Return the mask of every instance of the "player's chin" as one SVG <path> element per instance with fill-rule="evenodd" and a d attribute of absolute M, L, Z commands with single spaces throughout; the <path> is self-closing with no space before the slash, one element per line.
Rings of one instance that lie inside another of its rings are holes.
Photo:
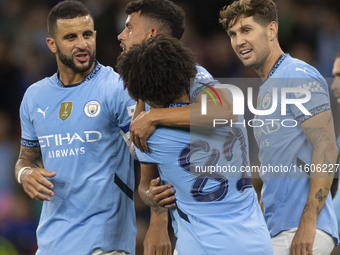
<path fill-rule="evenodd" d="M 88 61 L 85 62 L 75 63 L 75 65 L 79 72 L 85 72 L 89 70 L 91 67 L 92 65 L 93 64 Z"/>

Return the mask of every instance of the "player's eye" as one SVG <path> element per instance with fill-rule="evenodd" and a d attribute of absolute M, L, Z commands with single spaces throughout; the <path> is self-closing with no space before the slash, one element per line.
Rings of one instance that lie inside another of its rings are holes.
<path fill-rule="evenodd" d="M 86 32 L 88 33 L 84 33 L 84 37 L 87 38 L 91 37 L 93 34 L 92 32 Z"/>
<path fill-rule="evenodd" d="M 236 33 L 228 33 L 228 34 L 230 38 L 234 38 L 236 35 Z"/>

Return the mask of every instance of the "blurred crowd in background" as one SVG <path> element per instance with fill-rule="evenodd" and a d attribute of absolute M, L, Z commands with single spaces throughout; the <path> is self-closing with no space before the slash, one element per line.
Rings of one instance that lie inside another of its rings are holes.
<path fill-rule="evenodd" d="M 59 1 L 55 0 L 0 0 L 0 255 L 6 254 L 13 255 L 30 255 L 35 253 L 36 248 L 35 231 L 39 217 L 41 203 L 29 199 L 15 179 L 14 174 L 14 165 L 18 155 L 20 140 L 19 106 L 23 95 L 28 86 L 37 81 L 56 72 L 55 55 L 48 50 L 45 41 L 47 35 L 46 20 L 49 10 Z M 279 11 L 279 40 L 284 51 L 295 57 L 299 58 L 316 67 L 325 78 L 330 78 L 335 55 L 340 48 L 340 2 L 335 0 L 276 0 Z M 186 29 L 182 39 L 183 43 L 195 52 L 198 63 L 203 66 L 216 78 L 229 77 L 239 78 L 250 77 L 257 77 L 255 73 L 249 69 L 244 68 L 231 49 L 229 38 L 218 23 L 219 11 L 223 6 L 230 4 L 231 0 L 178 0 L 174 1 L 186 11 Z M 123 30 L 126 18 L 125 5 L 132 0 L 84 0 L 94 16 L 97 33 L 97 58 L 102 64 L 114 67 L 118 56 L 121 52 L 117 35 Z M 149 210 L 135 193 L 138 229 L 137 244 L 137 255 L 142 254 L 142 244 L 145 232 L 148 226 L 148 220 Z M 251 155 L 256 163 L 256 148 L 251 142 Z"/>

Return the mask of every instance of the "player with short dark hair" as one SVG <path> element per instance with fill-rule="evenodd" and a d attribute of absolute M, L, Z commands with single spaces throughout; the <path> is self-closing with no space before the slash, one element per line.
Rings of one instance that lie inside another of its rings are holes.
<path fill-rule="evenodd" d="M 190 126 L 190 124 L 203 125 L 211 125 L 213 118 L 223 118 L 236 120 L 238 118 L 232 114 L 232 103 L 231 96 L 224 91 L 217 89 L 223 103 L 217 110 L 213 100 L 208 100 L 207 104 L 209 108 L 213 110 L 208 115 L 202 116 L 201 111 L 200 98 L 203 93 L 201 88 L 205 88 L 203 83 L 212 86 L 217 83 L 205 68 L 197 64 L 196 66 L 197 72 L 194 83 L 196 84 L 194 93 L 196 94 L 196 103 L 187 106 L 172 108 L 154 108 L 145 112 L 145 105 L 142 100 L 138 100 L 133 120 L 130 127 L 131 140 L 138 148 L 147 150 L 147 146 L 146 139 L 155 129 L 158 124 L 177 126 Z M 127 17 L 124 30 L 117 36 L 121 43 L 122 54 L 126 54 L 133 45 L 142 43 L 142 41 L 160 34 L 170 36 L 179 39 L 183 33 L 184 23 L 184 13 L 182 9 L 171 1 L 167 0 L 138 0 L 129 3 L 126 8 Z M 144 254 L 171 254 L 171 243 L 168 234 L 168 211 L 156 204 L 159 202 L 169 207 L 174 205 L 175 198 L 174 195 L 175 190 L 171 188 L 171 184 L 161 185 L 158 173 L 157 167 L 153 164 L 146 165 L 141 163 L 141 177 L 138 189 L 140 195 L 144 202 L 151 207 L 151 213 L 150 224 L 144 240 Z M 159 200 L 154 198 L 164 198 Z"/>
<path fill-rule="evenodd" d="M 147 1 L 143 0 L 138 1 L 134 1 L 129 3 L 126 8 L 126 14 L 130 15 L 134 13 L 140 13 L 140 15 L 148 18 L 157 21 L 159 27 L 163 34 L 167 33 L 166 32 L 173 37 L 179 39 L 181 38 L 184 31 L 184 18 L 185 16 L 184 11 L 172 2 L 168 0 L 161 1 L 155 0 L 149 0 Z"/>
<path fill-rule="evenodd" d="M 15 172 L 18 182 L 22 184 L 24 191 L 33 199 L 44 201 L 37 233 L 38 248 L 37 255 L 83 254 L 94 255 L 123 255 L 135 253 L 136 231 L 135 214 L 133 196 L 134 180 L 133 160 L 130 155 L 128 146 L 124 140 L 128 139 L 129 127 L 135 104 L 124 88 L 119 76 L 112 68 L 101 65 L 96 59 L 96 33 L 92 16 L 84 4 L 79 1 L 63 1 L 54 6 L 51 10 L 48 17 L 49 36 L 46 40 L 48 48 L 55 54 L 58 70 L 53 76 L 40 80 L 29 87 L 25 93 L 20 109 L 21 131 L 22 129 L 20 154 L 15 167 Z"/>

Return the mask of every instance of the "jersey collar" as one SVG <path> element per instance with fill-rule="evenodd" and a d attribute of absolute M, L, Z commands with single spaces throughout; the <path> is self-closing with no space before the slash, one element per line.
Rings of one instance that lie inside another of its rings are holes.
<path fill-rule="evenodd" d="M 267 79 L 269 78 L 273 75 L 280 65 L 284 60 L 284 58 L 285 60 L 288 55 L 289 57 L 289 54 L 287 53 L 285 53 L 281 55 L 276 62 L 270 72 L 267 78 Z"/>
<path fill-rule="evenodd" d="M 57 82 L 58 86 L 65 88 L 73 87 L 78 86 L 85 82 L 90 80 L 95 77 L 98 72 L 101 68 L 102 67 L 97 60 L 93 69 L 81 82 L 74 84 L 66 86 L 60 81 L 59 76 L 59 71 L 57 71 Z"/>
<path fill-rule="evenodd" d="M 170 104 L 169 104 L 168 108 L 170 108 L 181 107 L 190 105 L 190 103 L 172 103 Z"/>

